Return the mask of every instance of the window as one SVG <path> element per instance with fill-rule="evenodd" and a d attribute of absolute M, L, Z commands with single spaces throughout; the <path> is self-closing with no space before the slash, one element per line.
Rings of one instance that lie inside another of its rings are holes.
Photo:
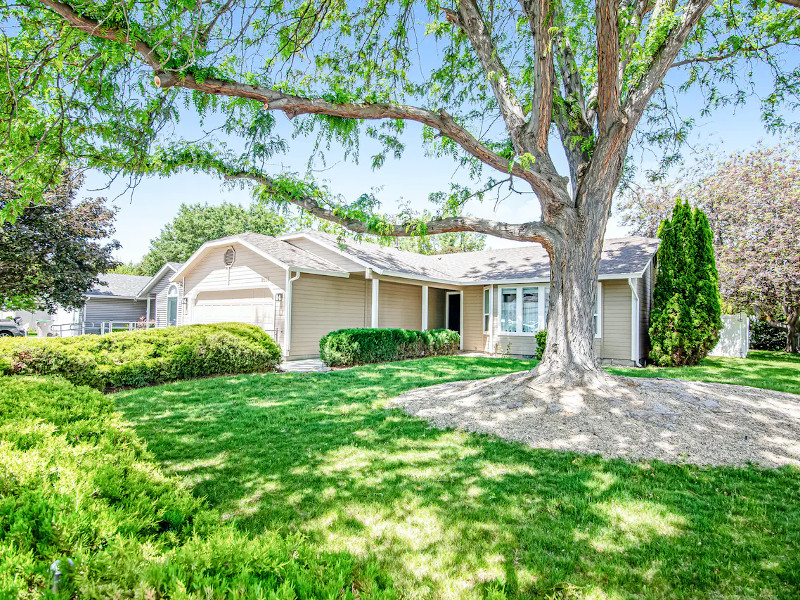
<path fill-rule="evenodd" d="M 536 333 L 539 329 L 539 287 L 524 287 L 522 291 L 522 332 L 529 332 Z"/>
<path fill-rule="evenodd" d="M 602 283 L 598 282 L 597 287 L 595 304 L 594 305 L 593 321 L 594 331 L 594 336 L 598 338 L 602 337 L 601 309 L 602 299 Z"/>
<path fill-rule="evenodd" d="M 508 287 L 500 288 L 499 307 L 498 313 L 500 320 L 500 331 L 506 333 L 520 335 L 533 335 L 546 326 L 547 311 L 549 307 L 549 285 L 540 285 L 542 286 Z"/>
<path fill-rule="evenodd" d="M 517 332 L 517 288 L 503 288 L 500 292 L 500 329 L 504 332 Z"/>
<path fill-rule="evenodd" d="M 488 333 L 490 329 L 491 305 L 491 296 L 489 288 L 484 288 L 483 305 L 483 332 Z"/>
<path fill-rule="evenodd" d="M 168 290 L 167 305 L 167 326 L 177 326 L 178 306 L 178 285 L 172 284 Z"/>

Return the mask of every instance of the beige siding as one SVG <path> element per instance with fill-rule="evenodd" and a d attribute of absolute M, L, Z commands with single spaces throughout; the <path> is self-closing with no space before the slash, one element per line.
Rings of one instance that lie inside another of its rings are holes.
<path fill-rule="evenodd" d="M 231 245 L 236 249 L 236 259 L 234 265 L 229 269 L 224 265 L 223 258 L 227 247 L 223 246 L 208 249 L 193 266 L 190 272 L 184 275 L 185 287 L 185 293 L 188 295 L 205 290 L 240 289 L 250 287 L 268 287 L 274 291 L 284 291 L 286 271 L 271 261 L 243 246 L 235 243 Z"/>
<path fill-rule="evenodd" d="M 596 340 L 596 349 L 599 345 L 599 358 L 608 361 L 631 361 L 631 300 L 632 294 L 626 278 L 619 280 L 602 280 L 602 336 L 600 340 Z"/>
<path fill-rule="evenodd" d="M 445 327 L 445 319 L 446 309 L 445 304 L 446 290 L 443 289 L 430 287 L 428 294 L 428 329 L 441 329 Z"/>
<path fill-rule="evenodd" d="M 367 326 L 365 300 L 368 296 L 369 283 L 362 278 L 342 278 L 304 274 L 292 284 L 292 330 L 290 350 L 290 357 L 313 356 L 319 355 L 319 341 L 323 336 L 331 331 L 343 328 Z"/>
<path fill-rule="evenodd" d="M 382 328 L 399 328 L 417 330 L 421 329 L 422 319 L 422 287 L 418 285 L 406 285 L 384 281 L 379 283 L 379 311 L 378 326 Z"/>
<path fill-rule="evenodd" d="M 293 239 L 285 241 L 295 246 L 308 251 L 329 261 L 348 271 L 353 272 L 364 271 L 365 267 L 349 259 L 334 251 L 324 247 L 313 241 L 305 239 Z"/>
<path fill-rule="evenodd" d="M 485 339 L 482 322 L 483 316 L 483 287 L 477 286 L 464 287 L 463 298 L 463 349 L 470 351 L 485 351 Z"/>

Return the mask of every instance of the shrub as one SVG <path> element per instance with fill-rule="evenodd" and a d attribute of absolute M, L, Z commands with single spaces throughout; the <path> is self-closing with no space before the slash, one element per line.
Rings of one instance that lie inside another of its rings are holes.
<path fill-rule="evenodd" d="M 453 354 L 458 350 L 460 338 L 457 332 L 445 329 L 421 331 L 385 328 L 358 328 L 333 331 L 320 339 L 320 357 L 328 366 L 348 366 L 402 360 L 430 356 Z"/>
<path fill-rule="evenodd" d="M 780 351 L 784 351 L 787 345 L 786 340 L 786 330 L 772 325 L 763 320 L 755 319 L 751 319 L 750 326 L 750 349 L 761 350 Z"/>
<path fill-rule="evenodd" d="M 75 565 L 61 582 L 60 598 L 206 598 L 212 589 L 214 598 L 395 598 L 390 582 L 372 562 L 357 562 L 351 555 L 318 553 L 298 534 L 284 537 L 272 532 L 249 536 L 226 524 L 175 479 L 164 476 L 137 437 L 113 410 L 113 400 L 96 390 L 54 378 L 18 377 L 5 379 L 0 389 L 0 598 L 47 598 L 52 581 L 49 567 L 55 559 L 71 558 Z"/>
<path fill-rule="evenodd" d="M 652 349 L 649 355 L 656 365 L 666 367 L 698 364 L 717 343 L 722 325 L 718 278 L 713 249 L 712 234 L 705 214 L 697 208 L 693 213 L 687 202 L 677 201 L 671 220 L 664 220 L 659 229 L 659 236 L 662 240 L 658 252 L 657 270 L 654 290 L 650 332 Z"/>
<path fill-rule="evenodd" d="M 225 323 L 212 325 L 195 325 L 114 333 L 103 336 L 86 335 L 64 338 L 35 339 L 13 338 L 0 342 L 0 374 L 15 374 L 58 375 L 77 385 L 88 385 L 103 391 L 110 388 L 138 387 L 208 375 L 256 372 L 274 369 L 280 361 L 281 349 L 263 330 L 255 326 L 238 323 Z"/>
<path fill-rule="evenodd" d="M 543 354 L 546 347 L 547 330 L 541 330 L 535 334 L 536 347 L 535 354 L 535 358 L 540 361 L 542 360 Z"/>

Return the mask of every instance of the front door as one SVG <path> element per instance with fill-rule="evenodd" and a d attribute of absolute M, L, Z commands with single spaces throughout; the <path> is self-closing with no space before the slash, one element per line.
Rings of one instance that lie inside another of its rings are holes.
<path fill-rule="evenodd" d="M 461 325 L 461 294 L 457 292 L 447 292 L 447 319 L 446 328 L 455 331 L 460 333 Z"/>

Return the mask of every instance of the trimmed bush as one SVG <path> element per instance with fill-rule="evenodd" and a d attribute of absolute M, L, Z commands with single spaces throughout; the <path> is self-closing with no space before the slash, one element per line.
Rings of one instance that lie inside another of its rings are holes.
<path fill-rule="evenodd" d="M 536 347 L 535 354 L 535 358 L 540 361 L 542 360 L 544 351 L 546 347 L 547 330 L 541 330 L 535 334 Z"/>
<path fill-rule="evenodd" d="M 250 536 L 225 523 L 176 479 L 164 476 L 133 431 L 113 409 L 113 400 L 94 389 L 74 386 L 61 378 L 13 377 L 0 383 L 0 598 L 49 598 L 52 578 L 49 568 L 54 560 L 70 558 L 75 564 L 63 578 L 58 598 L 207 598 L 210 590 L 215 598 L 358 598 L 375 600 L 395 598 L 391 582 L 373 562 L 360 562 L 350 555 L 319 553 L 297 533 L 286 537 L 270 532 Z"/>
<path fill-rule="evenodd" d="M 458 350 L 460 339 L 458 332 L 445 329 L 422 331 L 386 328 L 356 328 L 333 331 L 320 339 L 320 357 L 326 365 L 341 367 L 402 360 L 422 357 L 455 354 Z"/>
<path fill-rule="evenodd" d="M 196 325 L 114 333 L 103 336 L 87 335 L 64 338 L 33 339 L 11 338 L 0 342 L 0 374 L 58 375 L 77 385 L 86 385 L 102 390 L 129 387 L 140 387 L 178 380 L 210 375 L 246 373 L 273 370 L 281 360 L 281 350 L 265 332 L 256 326 L 237 323 L 225 323 L 212 325 Z"/>

